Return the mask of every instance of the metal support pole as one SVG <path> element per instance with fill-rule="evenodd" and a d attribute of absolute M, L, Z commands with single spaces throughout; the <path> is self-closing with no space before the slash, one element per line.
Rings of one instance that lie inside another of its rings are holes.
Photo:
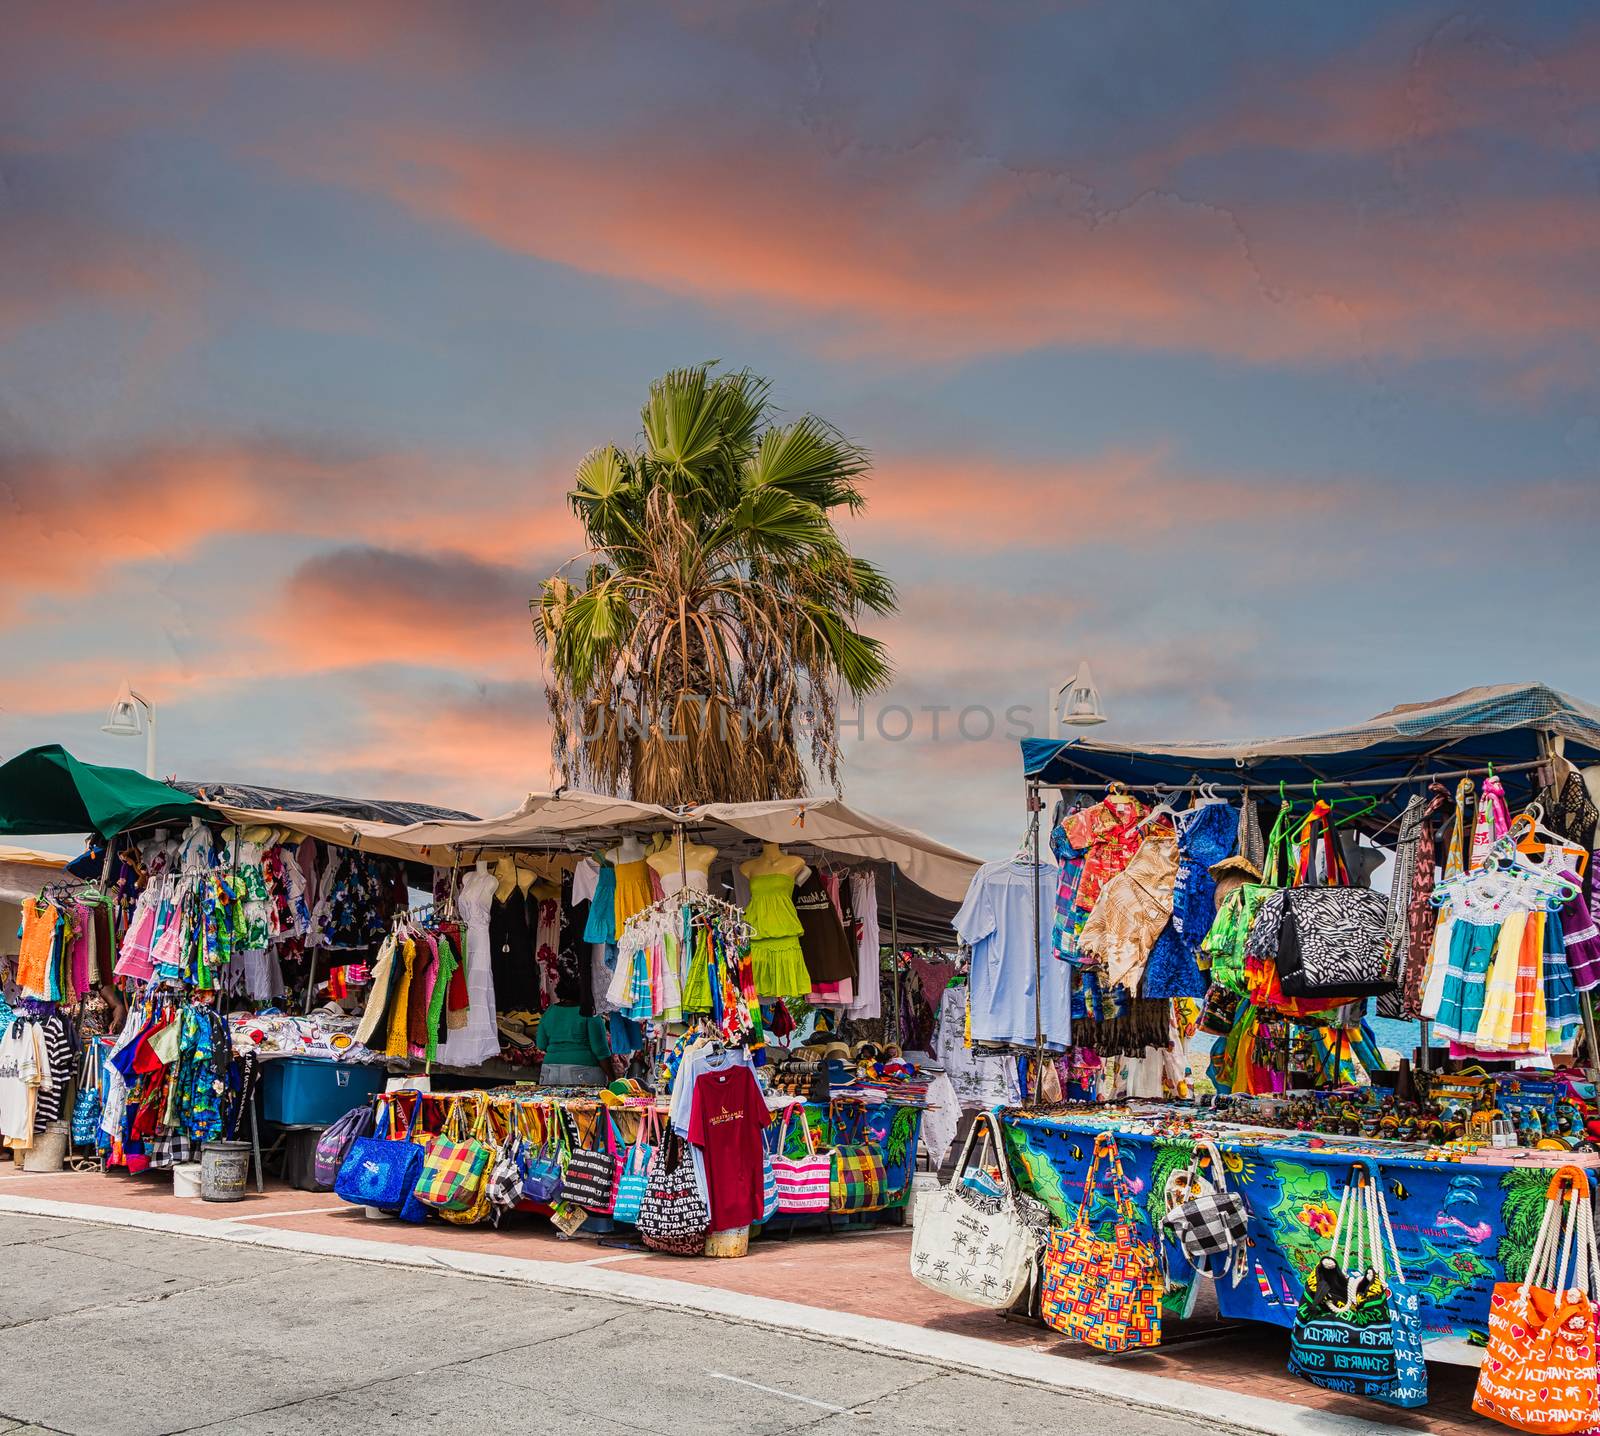
<path fill-rule="evenodd" d="M 896 1044 L 903 1045 L 901 1029 L 901 985 L 899 961 L 900 953 L 898 930 L 896 882 L 897 876 L 897 865 L 890 864 L 888 879 L 890 914 L 891 966 L 893 997 L 893 1016 L 889 1039 Z"/>
<path fill-rule="evenodd" d="M 1041 933 L 1042 914 L 1039 890 L 1039 872 L 1041 867 L 1039 818 L 1042 802 L 1038 792 L 1030 790 L 1028 794 L 1030 863 L 1029 877 L 1032 899 L 1035 966 L 1035 1057 L 1033 1103 L 1038 1105 L 1042 1088 L 1042 1071 L 1044 1056 L 1044 1037 L 1042 1017 L 1043 940 Z"/>

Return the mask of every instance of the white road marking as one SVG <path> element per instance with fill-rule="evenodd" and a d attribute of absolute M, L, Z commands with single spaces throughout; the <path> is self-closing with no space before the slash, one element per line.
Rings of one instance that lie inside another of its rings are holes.
<path fill-rule="evenodd" d="M 736 1383 L 768 1394 L 778 1396 L 835 1413 L 846 1413 L 852 1409 L 836 1405 L 723 1373 L 707 1370 L 706 1374 L 714 1378 Z"/>

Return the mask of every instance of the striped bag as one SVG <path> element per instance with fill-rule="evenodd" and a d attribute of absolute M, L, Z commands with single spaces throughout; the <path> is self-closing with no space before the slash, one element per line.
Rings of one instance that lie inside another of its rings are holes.
<path fill-rule="evenodd" d="M 771 1160 L 772 1172 L 777 1188 L 779 1215 L 805 1215 L 829 1212 L 833 1162 L 832 1153 L 817 1151 L 801 1104 L 795 1103 L 787 1109 L 779 1124 L 776 1153 Z M 797 1110 L 800 1114 L 800 1129 L 803 1134 L 806 1156 L 794 1158 L 786 1156 L 787 1132 Z"/>

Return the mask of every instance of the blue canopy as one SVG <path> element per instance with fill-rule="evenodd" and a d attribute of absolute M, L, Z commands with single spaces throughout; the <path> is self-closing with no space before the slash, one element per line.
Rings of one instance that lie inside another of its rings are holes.
<path fill-rule="evenodd" d="M 1334 788 L 1353 780 L 1391 780 L 1395 787 L 1369 791 L 1381 800 L 1373 822 L 1382 823 L 1394 816 L 1429 773 L 1531 762 L 1541 758 L 1540 734 L 1562 737 L 1566 756 L 1579 766 L 1600 762 L 1600 709 L 1539 683 L 1473 688 L 1440 700 L 1398 706 L 1365 722 L 1304 736 L 1228 741 L 1197 740 L 1133 745 L 1087 739 L 1027 739 L 1022 742 L 1024 776 L 1045 785 L 1121 783 L 1140 788 L 1198 780 L 1267 789 L 1319 780 Z M 1530 799 L 1537 780 L 1530 772 L 1508 772 L 1503 778 L 1511 801 Z"/>

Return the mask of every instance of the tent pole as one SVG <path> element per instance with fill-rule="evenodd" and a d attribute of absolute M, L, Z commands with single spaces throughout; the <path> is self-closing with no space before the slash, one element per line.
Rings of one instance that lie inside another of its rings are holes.
<path fill-rule="evenodd" d="M 1600 1042 L 1597 1038 L 1596 1020 L 1592 992 L 1583 990 L 1579 995 L 1585 1039 L 1585 1058 L 1584 1069 L 1591 1082 L 1600 1081 Z M 1556 752 L 1555 735 L 1541 729 L 1539 736 L 1541 751 L 1541 766 L 1551 766 L 1550 777 L 1554 779 L 1555 771 L 1551 762 Z"/>
<path fill-rule="evenodd" d="M 903 1046 L 901 1027 L 901 982 L 899 961 L 900 955 L 898 928 L 896 887 L 897 875 L 897 864 L 890 864 L 888 880 L 890 911 L 891 965 L 893 1000 L 893 1011 L 891 1041 Z"/>
<path fill-rule="evenodd" d="M 1042 799 L 1030 784 L 1027 793 L 1031 863 L 1029 878 L 1032 897 L 1035 968 L 1035 1039 L 1033 1104 L 1038 1105 L 1041 1096 L 1044 1053 L 1044 1037 L 1042 1021 L 1042 995 L 1043 943 L 1040 931 L 1042 916 L 1039 889 L 1039 870 L 1041 866 L 1039 821 Z"/>

